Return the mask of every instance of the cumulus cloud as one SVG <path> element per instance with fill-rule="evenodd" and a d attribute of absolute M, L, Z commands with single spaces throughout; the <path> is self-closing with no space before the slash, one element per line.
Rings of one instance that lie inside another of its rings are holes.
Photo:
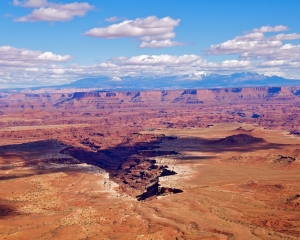
<path fill-rule="evenodd" d="M 232 40 L 229 40 L 223 43 L 214 45 L 211 45 L 207 52 L 210 54 L 239 54 L 251 51 L 255 51 L 264 50 L 276 47 L 281 47 L 283 42 L 279 41 L 269 41 L 265 40 L 261 41 L 242 41 L 235 39 Z"/>
<path fill-rule="evenodd" d="M 0 46 L 0 83 L 14 84 L 15 83 L 24 84 L 38 80 L 41 85 L 48 83 L 55 83 L 54 79 L 58 79 L 64 71 L 64 67 L 58 67 L 59 65 L 67 62 L 73 59 L 71 55 L 60 55 L 49 52 L 35 51 L 21 48 L 17 48 L 10 46 Z"/>
<path fill-rule="evenodd" d="M 64 62 L 68 61 L 72 59 L 72 56 L 68 55 L 63 55 L 65 56 L 54 54 L 51 52 L 32 51 L 32 50 L 16 48 L 9 46 L 3 46 L 1 47 L 0 48 L 0 61 L 15 62 L 19 62 L 27 64 L 42 63 L 47 63 Z"/>
<path fill-rule="evenodd" d="M 269 48 L 248 52 L 243 53 L 240 55 L 240 59 L 250 59 L 254 60 L 257 59 L 261 59 L 262 61 L 271 60 L 289 60 L 290 62 L 295 61 L 300 61 L 300 45 L 285 44 L 277 48 Z"/>
<path fill-rule="evenodd" d="M 95 8 L 86 2 L 81 3 L 75 2 L 67 4 L 49 2 L 46 0 L 26 0 L 24 1 L 14 0 L 13 5 L 30 8 L 36 8 L 28 15 L 16 18 L 14 21 L 19 22 L 24 22 L 49 21 L 53 22 L 54 21 L 67 21 L 71 20 L 76 16 L 83 16 L 91 10 Z"/>
<path fill-rule="evenodd" d="M 160 19 L 155 16 L 150 16 L 145 18 L 138 18 L 134 20 L 126 20 L 122 22 L 117 24 L 113 24 L 106 27 L 98 28 L 94 28 L 84 33 L 84 35 L 92 37 L 109 39 L 116 38 L 132 37 L 136 37 L 140 38 L 141 42 L 140 47 L 147 47 L 151 48 L 156 47 L 160 48 L 163 47 L 171 47 L 183 45 L 182 43 L 177 42 L 173 42 L 170 40 L 176 36 L 174 28 L 178 26 L 181 20 L 179 19 L 176 20 L 170 17 L 165 17 Z"/>
<path fill-rule="evenodd" d="M 164 17 L 166 18 L 159 19 L 155 16 L 150 16 L 146 18 L 138 18 L 135 20 L 126 20 L 120 23 L 111 25 L 107 27 L 101 28 L 94 28 L 86 32 L 85 35 L 93 37 L 102 38 L 110 38 L 133 37 L 148 37 L 154 39 L 163 39 L 166 35 L 169 39 L 170 36 L 174 36 L 175 33 L 173 31 L 174 27 L 178 26 L 180 20 L 175 20 L 169 17 Z"/>
<path fill-rule="evenodd" d="M 273 33 L 289 30 L 287 26 L 279 25 L 274 27 L 268 26 L 264 26 L 260 28 L 256 28 L 249 32 L 247 32 L 241 36 L 237 36 L 233 39 L 224 42 L 219 44 L 212 44 L 208 50 L 207 48 L 207 54 L 216 55 L 223 55 L 238 54 L 238 60 L 226 60 L 220 64 L 220 69 L 224 70 L 228 67 L 232 69 L 242 68 L 245 69 L 253 69 L 253 71 L 263 73 L 274 74 L 287 77 L 300 79 L 300 74 L 298 69 L 300 66 L 300 45 L 285 42 L 297 39 L 300 39 L 300 34 L 296 33 L 281 33 L 270 36 L 265 35 L 266 32 Z"/>
<path fill-rule="evenodd" d="M 239 59 L 244 60 L 255 60 L 259 59 L 263 61 L 284 60 L 299 61 L 300 57 L 299 49 L 300 45 L 295 45 L 288 43 L 283 44 L 283 41 L 293 40 L 300 39 L 300 34 L 295 33 L 285 34 L 279 34 L 272 36 L 267 37 L 263 34 L 266 32 L 276 32 L 289 30 L 287 26 L 279 25 L 274 27 L 266 26 L 259 28 L 255 28 L 249 33 L 245 34 L 242 36 L 238 36 L 231 40 L 226 41 L 222 43 L 218 44 L 211 45 L 207 52 L 209 54 L 220 55 L 239 54 Z M 275 61 L 278 65 L 281 61 Z"/>

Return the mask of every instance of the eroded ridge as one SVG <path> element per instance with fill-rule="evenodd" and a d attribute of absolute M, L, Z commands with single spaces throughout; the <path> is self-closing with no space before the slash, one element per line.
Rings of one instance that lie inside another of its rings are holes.
<path fill-rule="evenodd" d="M 160 185 L 159 178 L 164 176 L 175 175 L 176 171 L 168 170 L 168 165 L 158 165 L 156 160 L 152 159 L 159 156 L 174 155 L 179 153 L 175 151 L 169 151 L 159 150 L 159 144 L 163 141 L 172 141 L 174 138 L 163 135 L 143 134 L 133 134 L 129 139 L 128 137 L 126 144 L 111 149 L 92 151 L 87 151 L 83 149 L 71 147 L 67 147 L 60 152 L 76 159 L 81 163 L 85 163 L 99 167 L 107 171 L 111 179 L 118 183 L 120 191 L 141 200 L 150 199 L 156 196 L 183 192 L 179 189 L 165 187 Z"/>

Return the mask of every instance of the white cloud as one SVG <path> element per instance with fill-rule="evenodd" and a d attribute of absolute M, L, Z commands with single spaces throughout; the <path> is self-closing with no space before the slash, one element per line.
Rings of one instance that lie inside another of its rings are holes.
<path fill-rule="evenodd" d="M 22 85 L 23 84 L 29 83 L 39 79 L 39 84 L 43 85 L 43 83 L 56 83 L 52 79 L 57 79 L 58 73 L 57 68 L 52 64 L 57 64 L 64 63 L 70 60 L 72 60 L 72 56 L 68 55 L 58 55 L 51 52 L 46 52 L 36 51 L 25 49 L 16 48 L 9 46 L 2 46 L 0 49 L 0 83 L 7 83 L 12 84 L 17 83 Z M 64 69 L 60 67 L 59 69 Z"/>
<path fill-rule="evenodd" d="M 102 38 L 111 38 L 132 37 L 148 37 L 154 39 L 159 39 L 163 38 L 167 34 L 173 34 L 173 28 L 179 24 L 180 20 L 175 20 L 169 17 L 164 17 L 166 18 L 159 19 L 155 16 L 151 16 L 146 18 L 138 18 L 135 20 L 126 20 L 120 23 L 111 25 L 107 27 L 101 28 L 95 28 L 90 30 L 85 33 L 85 35 L 93 37 Z"/>
<path fill-rule="evenodd" d="M 251 65 L 252 65 L 250 61 L 245 61 L 241 60 L 243 61 L 235 60 L 227 60 L 223 61 L 220 65 L 223 67 L 230 68 L 228 67 L 233 68 L 242 68 L 251 67 Z"/>
<path fill-rule="evenodd" d="M 84 35 L 92 37 L 112 39 L 113 38 L 136 37 L 140 38 L 141 42 L 140 47 L 159 47 L 170 47 L 183 45 L 182 43 L 176 42 L 172 42 L 170 39 L 174 38 L 176 35 L 173 29 L 179 25 L 180 19 L 175 20 L 170 17 L 166 17 L 159 19 L 155 16 L 150 16 L 145 18 L 138 18 L 134 20 L 126 20 L 122 22 L 117 24 L 113 24 L 109 26 L 100 28 L 94 28 L 84 33 Z"/>
<path fill-rule="evenodd" d="M 283 41 L 288 41 L 298 39 L 300 39 L 300 34 L 296 33 L 280 34 L 269 36 L 265 36 L 264 32 L 279 32 L 288 30 L 287 26 L 279 25 L 274 27 L 266 26 L 254 29 L 250 32 L 246 33 L 242 36 L 238 36 L 231 40 L 218 44 L 211 45 L 206 54 L 221 55 L 226 55 L 235 54 L 239 55 L 238 60 L 227 60 L 221 63 L 220 69 L 224 70 L 228 67 L 237 70 L 242 68 L 246 70 L 250 69 L 252 71 L 263 73 L 265 72 L 269 74 L 273 73 L 282 76 L 300 79 L 300 74 L 299 70 L 300 64 L 300 45 L 295 45 L 291 43 L 283 43 Z"/>
<path fill-rule="evenodd" d="M 112 16 L 113 17 L 106 18 L 105 21 L 110 22 L 117 22 L 123 20 L 124 20 L 126 19 L 122 17 Z"/>
<path fill-rule="evenodd" d="M 284 59 L 292 61 L 299 61 L 300 59 L 300 45 L 285 44 L 279 47 L 269 48 L 258 50 L 254 50 L 250 52 L 241 53 L 240 58 L 246 59 L 244 58 L 253 59 L 259 59 L 276 60 L 280 60 Z"/>
<path fill-rule="evenodd" d="M 144 41 L 138 46 L 141 48 L 158 48 L 169 47 L 180 46 L 184 45 L 183 43 L 175 41 L 172 41 L 168 39 L 166 40 L 157 41 L 159 40 L 153 40 L 149 42 Z"/>
<path fill-rule="evenodd" d="M 294 33 L 290 34 L 279 34 L 271 37 L 268 39 L 275 40 L 283 41 L 286 40 L 291 40 L 300 39 L 300 34 Z"/>
<path fill-rule="evenodd" d="M 277 32 L 284 31 L 288 30 L 288 27 L 283 25 L 278 25 L 274 27 L 268 26 L 262 26 L 262 27 L 258 29 L 258 28 L 253 29 L 252 32 L 258 32 L 262 33 L 269 32 Z"/>
<path fill-rule="evenodd" d="M 273 27 L 267 26 L 260 27 L 262 28 L 252 30 L 252 32 L 242 36 L 238 36 L 231 40 L 218 44 L 211 45 L 207 52 L 209 54 L 219 55 L 234 54 L 239 54 L 239 60 L 255 60 L 268 61 L 279 60 L 300 61 L 300 45 L 294 45 L 289 43 L 285 44 L 281 41 L 286 41 L 291 40 L 300 39 L 300 34 L 295 33 L 287 34 L 278 34 L 273 36 L 267 37 L 264 34 L 264 32 L 273 32 L 284 31 L 288 29 L 288 27 L 281 25 Z"/>
<path fill-rule="evenodd" d="M 251 51 L 263 50 L 272 48 L 277 47 L 281 47 L 282 45 L 281 41 L 269 41 L 265 40 L 261 41 L 240 41 L 236 39 L 232 39 L 234 40 L 229 40 L 223 43 L 219 44 L 213 45 L 208 49 L 208 53 L 211 54 L 238 54 Z"/>
<path fill-rule="evenodd" d="M 182 56 L 170 55 L 165 54 L 163 55 L 142 55 L 136 56 L 129 58 L 124 57 L 114 58 L 108 61 L 111 63 L 113 63 L 120 66 L 128 65 L 135 66 L 150 66 L 148 65 L 155 66 L 174 66 L 192 64 L 203 59 L 200 56 L 196 55 L 180 55 Z"/>
<path fill-rule="evenodd" d="M 10 46 L 3 46 L 1 47 L 0 48 L 0 61 L 15 62 L 19 62 L 23 64 L 45 63 L 65 62 L 71 60 L 73 56 L 67 55 L 63 55 L 65 56 L 53 54 L 52 52 L 48 52 L 34 51 L 26 49 L 15 48 Z"/>
<path fill-rule="evenodd" d="M 22 17 L 17 18 L 13 21 L 20 22 L 26 22 L 31 21 L 29 22 L 44 21 L 67 21 L 71 20 L 76 16 L 83 16 L 89 11 L 95 8 L 89 4 L 85 2 L 81 3 L 75 2 L 67 4 L 59 4 L 51 2 L 47 2 L 47 0 L 32 0 L 22 1 L 14 0 L 14 5 L 17 6 L 32 8 L 35 8 L 30 14 Z"/>
<path fill-rule="evenodd" d="M 265 39 L 264 38 L 264 34 L 260 32 L 254 32 L 256 33 L 252 33 L 246 34 L 242 36 L 237 36 L 235 39 L 235 40 L 242 41 L 259 40 Z"/>
<path fill-rule="evenodd" d="M 47 0 L 23 0 L 25 1 L 14 0 L 13 3 L 16 6 L 28 7 L 30 8 L 43 7 L 47 5 Z"/>

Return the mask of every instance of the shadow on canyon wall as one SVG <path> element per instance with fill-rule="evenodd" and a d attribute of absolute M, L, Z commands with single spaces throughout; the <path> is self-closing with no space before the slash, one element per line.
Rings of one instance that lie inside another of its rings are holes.
<path fill-rule="evenodd" d="M 0 156 L 4 161 L 5 165 L 0 166 L 0 170 L 12 170 L 17 167 L 12 165 L 13 157 L 23 158 L 26 166 L 36 166 L 49 163 L 74 164 L 84 163 L 99 167 L 108 172 L 111 179 L 118 183 L 122 191 L 135 197 L 139 200 L 144 200 L 159 195 L 182 192 L 182 190 L 166 188 L 159 185 L 159 177 L 177 174 L 176 172 L 168 170 L 168 165 L 157 165 L 156 157 L 172 155 L 173 159 L 180 153 L 176 151 L 176 145 L 181 151 L 187 148 L 191 152 L 216 152 L 220 153 L 230 151 L 249 152 L 264 149 L 281 149 L 284 145 L 268 143 L 263 138 L 257 138 L 247 134 L 238 134 L 215 140 L 200 138 L 185 138 L 169 137 L 162 135 L 147 135 L 141 139 L 137 137 L 133 138 L 125 144 L 120 144 L 113 147 L 102 150 L 89 150 L 82 148 L 66 146 L 59 152 L 71 157 L 59 158 L 43 158 L 43 154 L 63 145 L 55 140 L 39 141 L 20 144 L 0 146 Z M 5 180 L 49 173 L 59 171 L 56 169 L 42 169 L 36 168 L 31 172 L 14 174 L 10 174 L 5 176 L 0 176 L 0 180 Z M 180 156 L 180 160 L 187 160 L 200 161 L 212 159 L 208 156 L 195 157 L 194 156 Z M 81 170 L 65 167 L 58 170 L 69 173 Z M 162 150 L 161 145 L 171 145 L 173 149 L 168 151 Z M 29 160 L 31 156 L 35 156 L 34 160 Z M 9 155 L 12 159 L 6 159 Z"/>

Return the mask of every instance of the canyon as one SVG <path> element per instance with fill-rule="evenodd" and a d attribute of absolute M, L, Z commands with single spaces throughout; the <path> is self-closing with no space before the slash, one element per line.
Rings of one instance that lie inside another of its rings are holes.
<path fill-rule="evenodd" d="M 299 182 L 300 160 L 300 87 L 244 87 L 234 88 L 135 91 L 87 91 L 63 89 L 49 91 L 44 89 L 0 92 L 0 238 L 7 239 L 63 239 L 300 239 L 300 191 Z"/>

